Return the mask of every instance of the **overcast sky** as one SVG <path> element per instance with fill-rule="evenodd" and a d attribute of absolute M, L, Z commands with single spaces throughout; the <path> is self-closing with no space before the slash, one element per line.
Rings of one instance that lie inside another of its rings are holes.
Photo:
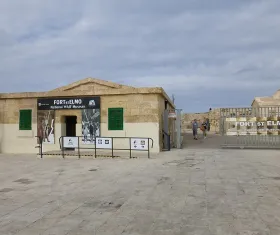
<path fill-rule="evenodd" d="M 174 93 L 176 106 L 187 112 L 195 112 L 206 111 L 210 108 L 230 106 L 250 106 L 254 96 L 271 96 L 280 86 L 280 0 L 274 0 L 118 0 L 0 0 L 0 92 L 45 91 L 88 77 L 93 77 L 134 86 L 159 86 L 164 88 L 170 96 Z"/>

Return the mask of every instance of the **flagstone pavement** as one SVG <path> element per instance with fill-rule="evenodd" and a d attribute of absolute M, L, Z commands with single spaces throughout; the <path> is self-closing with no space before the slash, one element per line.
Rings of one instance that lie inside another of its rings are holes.
<path fill-rule="evenodd" d="M 130 159 L 126 158 L 105 159 L 99 159 L 68 157 L 64 159 L 57 157 L 48 157 L 41 159 L 31 155 L 0 155 L 0 235 L 12 234 L 23 235 L 119 235 L 166 235 L 188 234 L 195 235 L 280 235 L 280 155 L 278 151 L 270 150 L 233 150 L 211 149 L 203 149 L 185 149 L 162 153 L 149 159 L 145 158 Z"/>

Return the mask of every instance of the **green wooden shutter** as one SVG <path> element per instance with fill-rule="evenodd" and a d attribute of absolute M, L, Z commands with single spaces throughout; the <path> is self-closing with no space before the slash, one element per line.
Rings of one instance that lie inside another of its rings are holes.
<path fill-rule="evenodd" d="M 123 130 L 123 124 L 124 120 L 123 115 L 123 108 L 109 108 L 108 111 L 108 130 Z"/>
<path fill-rule="evenodd" d="M 20 110 L 19 117 L 19 130 L 32 130 L 32 110 Z"/>

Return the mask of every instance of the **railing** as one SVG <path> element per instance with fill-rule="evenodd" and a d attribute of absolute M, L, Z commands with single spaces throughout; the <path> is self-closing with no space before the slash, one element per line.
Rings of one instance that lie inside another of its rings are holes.
<path fill-rule="evenodd" d="M 266 149 L 280 149 L 280 136 L 266 135 L 267 136 L 255 135 L 246 135 L 242 136 L 224 136 L 224 142 L 222 145 L 223 148 L 247 148 Z"/>
<path fill-rule="evenodd" d="M 77 150 L 79 159 L 81 156 L 81 150 L 89 150 L 91 156 L 97 157 L 97 150 L 107 150 L 111 152 L 111 157 L 114 157 L 114 151 L 118 150 L 119 151 L 129 151 L 129 157 L 132 158 L 132 151 L 143 151 L 148 153 L 148 158 L 150 158 L 150 148 L 154 148 L 153 147 L 154 142 L 152 138 L 134 137 L 94 137 L 92 143 L 88 144 L 83 144 L 82 146 L 80 139 L 84 140 L 84 136 L 75 136 L 71 137 L 67 136 L 61 136 L 59 139 L 59 144 L 62 157 L 65 158 L 67 150 L 65 149 L 73 149 Z M 129 148 L 114 148 L 114 140 L 119 139 L 129 140 Z M 39 145 L 35 147 L 39 149 L 39 154 L 43 159 L 43 155 L 53 155 L 51 154 L 43 153 L 43 142 L 41 137 L 36 136 L 39 141 Z M 71 145 L 69 145 L 70 139 L 71 141 Z M 68 140 L 68 145 L 66 142 Z M 90 145 L 86 147 L 86 145 Z"/>
<path fill-rule="evenodd" d="M 266 149 L 280 149 L 280 128 L 278 124 L 269 124 L 269 121 L 273 120 L 278 121 L 280 117 L 280 106 L 273 106 L 269 107 L 258 107 L 236 108 L 226 108 L 220 109 L 220 132 L 223 137 L 223 141 L 222 148 L 243 148 Z M 242 126 L 241 126 L 240 122 L 251 124 Z M 263 125 L 259 126 L 260 122 Z"/>
<path fill-rule="evenodd" d="M 170 135 L 163 130 L 162 131 L 164 135 L 166 139 L 167 137 L 167 146 L 163 146 L 166 147 L 168 148 L 165 150 L 170 151 L 171 147 L 170 139 Z"/>
<path fill-rule="evenodd" d="M 38 142 L 39 142 L 38 146 L 34 147 L 36 148 L 39 148 L 39 154 L 41 157 L 42 159 L 43 157 L 43 151 L 42 146 L 43 142 L 43 138 L 39 136 L 34 136 L 36 137 Z"/>

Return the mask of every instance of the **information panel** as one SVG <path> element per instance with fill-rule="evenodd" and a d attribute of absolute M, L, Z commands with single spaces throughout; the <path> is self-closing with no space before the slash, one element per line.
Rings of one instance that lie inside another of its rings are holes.
<path fill-rule="evenodd" d="M 63 137 L 63 147 L 66 148 L 78 148 L 78 137 Z"/>
<path fill-rule="evenodd" d="M 148 145 L 148 138 L 131 138 L 131 149 L 134 150 L 148 150 L 149 146 Z"/>
<path fill-rule="evenodd" d="M 112 138 L 101 137 L 97 137 L 99 138 L 96 138 L 96 148 L 103 149 L 112 149 L 113 145 L 112 147 Z"/>

